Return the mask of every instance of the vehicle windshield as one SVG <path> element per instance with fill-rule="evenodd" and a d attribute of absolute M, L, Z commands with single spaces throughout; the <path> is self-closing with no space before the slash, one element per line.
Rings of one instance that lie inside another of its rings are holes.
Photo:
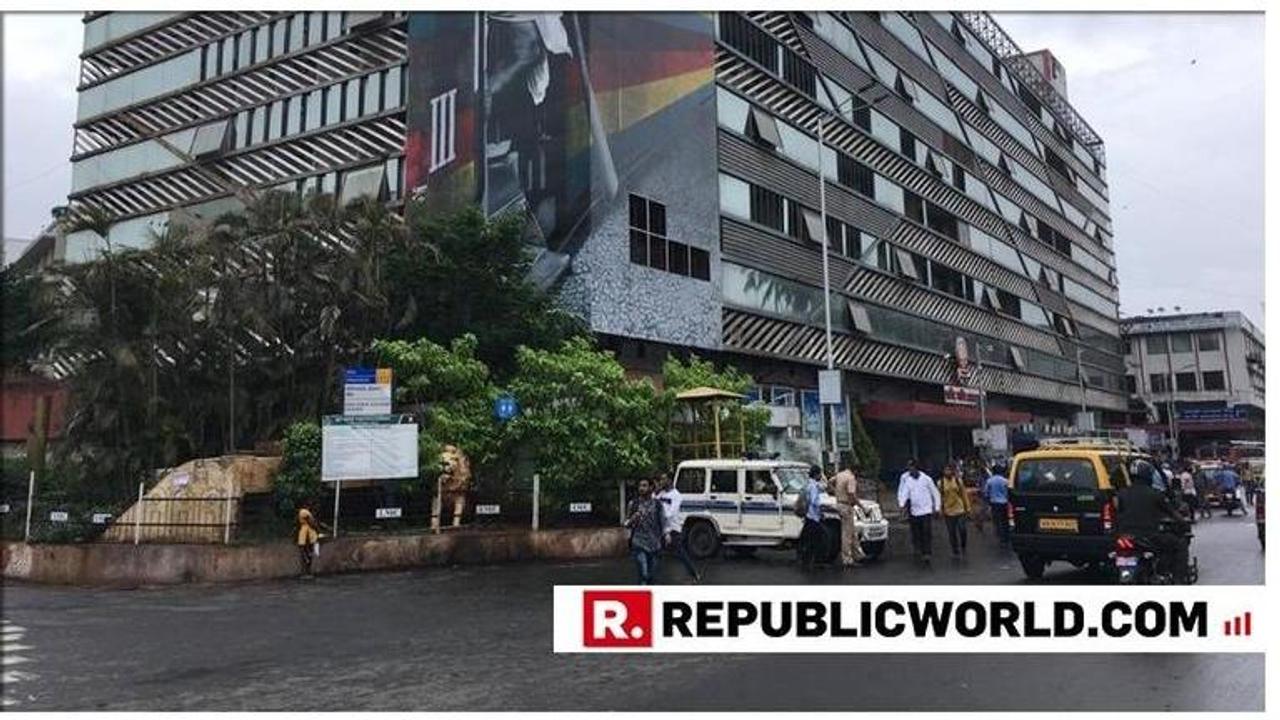
<path fill-rule="evenodd" d="M 797 467 L 780 467 L 775 469 L 775 473 L 782 485 L 784 493 L 798 493 L 806 487 L 808 480 L 808 473 L 805 468 Z"/>
<path fill-rule="evenodd" d="M 1043 491 L 1087 489 L 1098 489 L 1098 479 L 1092 462 L 1084 458 L 1045 458 L 1026 460 L 1018 463 L 1015 485 L 1018 490 Z"/>

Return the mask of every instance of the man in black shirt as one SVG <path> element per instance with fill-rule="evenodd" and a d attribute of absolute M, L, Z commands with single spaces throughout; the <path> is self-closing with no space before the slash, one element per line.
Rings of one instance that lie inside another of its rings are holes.
<path fill-rule="evenodd" d="M 1186 582 L 1189 562 L 1187 543 L 1183 537 L 1162 530 L 1160 526 L 1162 520 L 1168 519 L 1180 524 L 1187 522 L 1170 502 L 1167 496 L 1154 488 L 1153 483 L 1157 469 L 1145 460 L 1137 460 L 1130 467 L 1130 478 L 1133 484 L 1117 493 L 1117 529 L 1119 533 L 1132 535 L 1145 541 L 1156 548 L 1160 556 L 1173 563 L 1175 578 L 1178 582 Z"/>

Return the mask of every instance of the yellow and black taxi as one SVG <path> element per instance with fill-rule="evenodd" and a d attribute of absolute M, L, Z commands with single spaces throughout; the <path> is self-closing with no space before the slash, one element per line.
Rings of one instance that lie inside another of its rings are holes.
<path fill-rule="evenodd" d="M 1077 567 L 1104 563 L 1113 549 L 1116 509 L 1115 494 L 1129 484 L 1128 465 L 1134 459 L 1152 459 L 1129 441 L 1104 438 L 1063 438 L 1041 440 L 1036 448 L 1015 454 L 1010 469 L 1010 498 L 1008 509 L 1012 546 L 1028 578 L 1041 578 L 1048 563 L 1063 560 Z"/>

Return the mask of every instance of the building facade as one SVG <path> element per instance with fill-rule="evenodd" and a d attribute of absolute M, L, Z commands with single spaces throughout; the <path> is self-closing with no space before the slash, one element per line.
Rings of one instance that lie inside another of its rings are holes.
<path fill-rule="evenodd" d="M 1180 452 L 1192 455 L 1206 446 L 1231 440 L 1263 440 L 1265 419 L 1265 343 L 1263 333 L 1240 312 L 1200 313 L 1126 318 L 1123 323 L 1127 389 L 1142 410 L 1141 414 L 1153 431 L 1176 438 Z"/>
<path fill-rule="evenodd" d="M 832 361 L 842 372 L 845 401 L 835 412 L 837 440 L 848 443 L 850 408 L 856 406 L 890 467 L 916 455 L 932 464 L 966 453 L 979 422 L 1062 427 L 1084 410 L 1098 423 L 1122 423 L 1127 409 L 1103 143 L 1028 55 L 985 13 L 816 12 L 812 13 L 225 13 L 87 15 L 71 202 L 116 215 L 112 242 L 143 243 L 146 228 L 223 210 L 244 186 L 333 192 L 346 199 L 371 192 L 393 202 L 412 192 L 441 209 L 476 203 L 489 212 L 523 211 L 537 240 L 537 274 L 636 372 L 655 372 L 667 352 L 693 352 L 740 365 L 760 381 L 756 398 L 775 407 L 775 439 L 781 448 L 810 454 L 826 425 L 817 392 L 817 371 L 827 363 L 823 241 L 828 239 Z M 98 238 L 68 236 L 67 258 L 91 257 Z M 985 413 L 975 406 L 974 391 L 986 391 Z"/>

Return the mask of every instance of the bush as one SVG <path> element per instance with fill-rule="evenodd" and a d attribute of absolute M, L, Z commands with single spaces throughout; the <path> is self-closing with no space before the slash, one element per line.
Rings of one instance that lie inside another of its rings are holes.
<path fill-rule="evenodd" d="M 313 422 L 299 422 L 290 426 L 285 432 L 281 465 L 274 484 L 275 507 L 278 514 L 290 518 L 303 501 L 318 496 L 321 491 L 322 435 L 320 426 Z"/>

